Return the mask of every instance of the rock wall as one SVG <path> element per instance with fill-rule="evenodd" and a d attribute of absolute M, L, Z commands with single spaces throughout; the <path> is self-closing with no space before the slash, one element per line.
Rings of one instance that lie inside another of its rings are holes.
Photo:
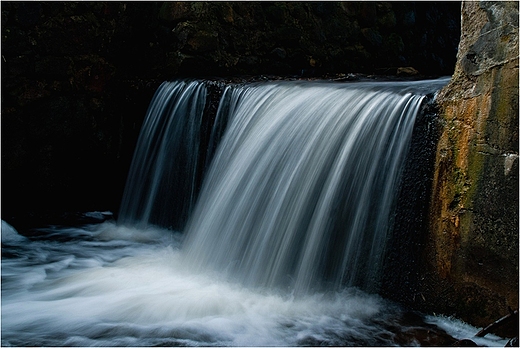
<path fill-rule="evenodd" d="M 2 215 L 3 219 L 25 212 L 101 209 L 117 211 L 139 129 L 154 91 L 162 81 L 180 77 L 222 76 L 263 74 L 291 76 L 360 72 L 368 73 L 395 74 L 399 66 L 412 66 L 424 75 L 450 75 L 453 70 L 460 26 L 460 7 L 458 2 L 143 2 L 5 2 L 1 2 L 2 24 Z"/>
<path fill-rule="evenodd" d="M 159 82 L 153 80 L 147 60 L 148 39 L 142 37 L 155 29 L 158 7 L 152 3 L 138 7 L 115 2 L 2 2 L 2 58 L 2 219 L 9 219 L 14 216 L 65 211 L 113 209 L 118 207 L 137 135 L 148 104 Z M 20 223 L 29 220 L 29 216 L 22 216 Z"/>
<path fill-rule="evenodd" d="M 456 316 L 477 326 L 484 326 L 509 313 L 507 308 L 518 309 L 519 212 L 518 159 L 519 140 L 518 77 L 518 2 L 464 1 L 462 5 L 462 30 L 454 76 L 449 85 L 442 90 L 438 98 L 443 127 L 437 149 L 430 216 L 431 232 L 426 247 L 425 269 L 430 270 L 422 277 L 422 294 L 416 298 L 429 310 Z M 512 326 L 503 329 L 503 334 L 518 335 L 518 322 Z"/>
<path fill-rule="evenodd" d="M 171 32 L 169 43 L 170 58 L 168 64 L 171 73 L 187 75 L 202 74 L 225 76 L 237 74 L 255 75 L 262 74 L 286 74 L 310 75 L 343 72 L 354 72 L 395 74 L 398 67 L 413 66 L 423 74 L 448 75 L 452 74 L 460 24 L 458 16 L 458 3 L 338 2 L 237 2 L 224 3 L 204 2 L 167 2 L 162 5 L 159 16 L 163 24 Z"/>

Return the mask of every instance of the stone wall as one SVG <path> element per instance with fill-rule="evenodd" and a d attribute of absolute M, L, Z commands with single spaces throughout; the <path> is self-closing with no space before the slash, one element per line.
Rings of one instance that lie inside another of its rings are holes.
<path fill-rule="evenodd" d="M 462 5 L 462 30 L 454 76 L 449 85 L 442 90 L 438 98 L 443 127 L 437 150 L 430 217 L 431 231 L 426 248 L 427 259 L 424 268 L 430 271 L 422 277 L 422 294 L 417 297 L 429 310 L 456 316 L 477 326 L 484 326 L 509 313 L 507 308 L 518 309 L 519 206 L 518 165 L 519 131 L 518 86 L 518 2 L 479 2 L 465 1 Z M 509 328 L 509 335 L 518 334 L 517 323 Z"/>

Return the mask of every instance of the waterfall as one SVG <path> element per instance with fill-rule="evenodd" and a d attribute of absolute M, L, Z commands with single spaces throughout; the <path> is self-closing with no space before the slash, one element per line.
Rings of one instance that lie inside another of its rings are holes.
<path fill-rule="evenodd" d="M 325 82 L 271 82 L 228 86 L 223 90 L 215 120 L 205 131 L 209 140 L 205 148 L 201 148 L 202 117 L 207 94 L 204 81 L 163 83 L 152 101 L 137 147 L 122 205 L 120 221 L 171 226 L 175 215 L 187 221 L 183 250 L 186 267 L 197 271 L 211 269 L 250 287 L 290 289 L 292 293 L 310 293 L 320 290 L 354 286 L 377 292 L 387 241 L 391 237 L 395 200 L 416 117 L 426 94 L 434 92 L 446 83 L 446 79 L 422 82 L 361 82 L 344 84 Z M 202 171 L 199 156 L 203 153 L 207 161 L 203 164 L 207 169 L 199 196 L 195 178 Z"/>
<path fill-rule="evenodd" d="M 418 113 L 428 94 L 448 81 L 367 83 L 291 82 L 227 85 L 209 81 L 164 82 L 157 91 L 145 119 L 132 164 L 118 222 L 102 220 L 106 212 L 85 212 L 74 225 L 49 225 L 29 230 L 1 221 L 2 264 L 1 318 L 2 346 L 366 346 L 451 345 L 474 334 L 477 330 L 453 319 L 412 313 L 381 296 L 389 284 L 384 276 L 396 277 L 394 272 L 386 272 L 396 260 L 403 269 L 411 268 L 407 250 L 414 241 L 409 236 L 416 230 L 403 221 L 403 197 L 407 197 L 417 163 L 415 155 L 427 157 L 417 138 L 424 139 L 429 117 Z M 504 346 L 508 341 L 488 334 L 485 338 L 471 338 L 479 345 Z M 410 282 L 401 282 L 395 287 L 402 292 L 411 291 Z M 452 339 L 441 327 L 456 337 Z"/>
<path fill-rule="evenodd" d="M 196 180 L 199 174 L 200 140 L 200 133 L 207 92 L 204 84 L 197 81 L 181 81 L 179 82 L 164 82 L 157 90 L 151 102 L 141 130 L 126 184 L 119 215 L 119 222 L 123 224 L 139 224 L 143 226 L 150 224 L 172 227 L 183 226 L 183 219 L 188 216 L 195 201 L 196 191 Z"/>

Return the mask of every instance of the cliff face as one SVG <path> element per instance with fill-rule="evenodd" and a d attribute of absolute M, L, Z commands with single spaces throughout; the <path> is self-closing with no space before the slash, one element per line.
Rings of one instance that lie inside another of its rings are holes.
<path fill-rule="evenodd" d="M 462 3 L 462 29 L 455 72 L 449 85 L 442 90 L 437 100 L 440 108 L 443 128 L 437 150 L 430 217 L 431 230 L 426 250 L 428 275 L 423 278 L 423 294 L 429 309 L 461 318 L 475 325 L 484 326 L 508 313 L 508 307 L 518 309 L 518 226 L 519 203 L 518 170 L 518 2 L 467 2 Z"/>

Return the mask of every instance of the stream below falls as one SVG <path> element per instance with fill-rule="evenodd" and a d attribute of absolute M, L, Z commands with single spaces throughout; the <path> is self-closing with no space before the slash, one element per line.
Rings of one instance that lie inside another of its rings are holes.
<path fill-rule="evenodd" d="M 219 273 L 203 272 L 193 273 L 185 261 L 181 246 L 183 235 L 169 230 L 150 227 L 142 229 L 117 226 L 113 221 L 103 221 L 111 213 L 91 212 L 83 215 L 99 222 L 71 226 L 55 225 L 29 229 L 20 234 L 11 226 L 2 221 L 2 321 L 2 346 L 324 346 L 445 346 L 466 338 L 485 346 L 504 346 L 508 341 L 492 335 L 481 338 L 472 337 L 479 329 L 455 319 L 410 312 L 376 295 L 352 288 L 297 297 L 280 291 L 247 287 L 219 277 Z"/>

